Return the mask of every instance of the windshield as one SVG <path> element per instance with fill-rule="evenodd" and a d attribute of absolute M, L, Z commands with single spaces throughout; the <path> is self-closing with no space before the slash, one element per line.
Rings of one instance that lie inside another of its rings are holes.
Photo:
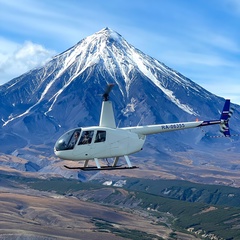
<path fill-rule="evenodd" d="M 76 144 L 77 144 L 81 131 L 81 129 L 75 129 L 66 133 L 59 138 L 55 145 L 56 152 L 57 151 L 68 150 L 73 149 Z"/>

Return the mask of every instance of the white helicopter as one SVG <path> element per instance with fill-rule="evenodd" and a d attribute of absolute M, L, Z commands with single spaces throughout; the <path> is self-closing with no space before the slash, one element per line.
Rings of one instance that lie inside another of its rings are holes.
<path fill-rule="evenodd" d="M 230 109 L 230 100 L 226 100 L 223 109 L 221 116 L 219 120 L 185 122 L 140 126 L 117 128 L 116 125 L 113 110 L 112 103 L 109 99 L 109 94 L 115 84 L 109 84 L 103 96 L 103 100 L 102 105 L 99 126 L 85 127 L 72 129 L 61 136 L 57 141 L 54 147 L 54 151 L 55 155 L 64 160 L 79 161 L 84 161 L 83 167 L 72 167 L 64 166 L 69 169 L 94 170 L 103 170 L 126 169 L 138 168 L 132 165 L 128 155 L 135 153 L 142 150 L 147 135 L 152 134 L 186 129 L 190 128 L 203 127 L 211 125 L 219 124 L 221 132 L 223 133 L 225 137 L 230 137 L 230 133 L 228 123 L 230 117 L 232 113 Z M 101 166 L 98 159 L 106 159 L 108 158 L 113 158 L 114 160 L 111 165 Z M 119 157 L 124 157 L 128 166 L 118 165 Z M 94 160 L 96 165 L 97 166 L 89 166 L 89 160 Z"/>

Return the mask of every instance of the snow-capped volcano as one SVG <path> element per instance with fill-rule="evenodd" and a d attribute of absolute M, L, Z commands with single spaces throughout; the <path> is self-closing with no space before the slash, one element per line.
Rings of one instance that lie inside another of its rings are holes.
<path fill-rule="evenodd" d="M 73 81 L 86 70 L 98 65 L 101 71 L 106 71 L 113 78 L 114 82 L 117 82 L 119 86 L 121 86 L 120 90 L 123 96 L 129 96 L 129 89 L 133 79 L 132 77 L 135 71 L 137 71 L 142 75 L 151 80 L 172 102 L 185 111 L 191 114 L 198 115 L 189 105 L 183 103 L 175 96 L 173 91 L 169 89 L 167 81 L 160 81 L 162 74 L 172 77 L 177 84 L 183 85 L 186 89 L 191 88 L 199 92 L 203 90 L 197 85 L 193 85 L 193 83 L 179 74 L 166 67 L 165 65 L 141 52 L 128 43 L 120 34 L 108 28 L 106 28 L 84 39 L 72 48 L 62 54 L 63 60 L 63 66 L 54 79 L 58 79 L 67 69 L 71 68 L 71 76 L 67 82 L 66 86 Z M 124 81 L 124 86 L 118 81 L 119 74 L 121 75 Z M 57 94 L 54 99 L 55 101 L 59 94 Z"/>
<path fill-rule="evenodd" d="M 139 125 L 194 120 L 198 118 L 205 120 L 218 118 L 225 100 L 212 94 L 179 73 L 169 68 L 157 60 L 145 54 L 130 44 L 118 33 L 108 28 L 104 29 L 78 42 L 75 46 L 56 56 L 44 66 L 26 73 L 0 87 L 0 110 L 0 152 L 12 153 L 16 148 L 44 144 L 52 148 L 56 140 L 63 132 L 78 126 L 85 126 L 98 125 L 101 105 L 101 96 L 107 83 L 116 83 L 110 96 L 115 108 L 116 121 L 119 126 Z M 182 150 L 191 147 L 199 142 L 205 136 L 199 131 L 191 130 L 187 132 L 170 133 L 166 136 L 160 135 L 150 139 L 151 147 L 161 154 L 167 149 Z M 234 126 L 237 119 L 233 120 L 233 131 L 239 131 L 239 127 Z M 235 110 L 239 112 L 239 108 L 237 105 Z"/>

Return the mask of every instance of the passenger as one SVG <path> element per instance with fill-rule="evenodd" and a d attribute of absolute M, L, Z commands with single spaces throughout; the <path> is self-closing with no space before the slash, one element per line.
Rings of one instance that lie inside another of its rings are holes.
<path fill-rule="evenodd" d="M 89 136 L 88 132 L 86 132 L 82 141 L 82 144 L 88 144 L 90 139 L 89 140 Z"/>

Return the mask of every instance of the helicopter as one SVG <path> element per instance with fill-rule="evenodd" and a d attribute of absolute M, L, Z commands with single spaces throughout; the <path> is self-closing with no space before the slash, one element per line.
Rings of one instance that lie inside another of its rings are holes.
<path fill-rule="evenodd" d="M 147 135 L 167 132 L 207 126 L 216 124 L 220 125 L 220 130 L 225 137 L 230 137 L 230 132 L 228 123 L 232 113 L 230 106 L 230 100 L 226 99 L 220 118 L 221 119 L 204 121 L 184 122 L 160 124 L 155 125 L 135 126 L 118 128 L 116 125 L 113 109 L 112 101 L 110 101 L 109 96 L 114 84 L 108 84 L 106 90 L 102 96 L 103 98 L 99 124 L 99 126 L 83 127 L 72 129 L 62 135 L 55 143 L 54 150 L 55 155 L 64 160 L 78 161 L 82 161 L 84 162 L 82 167 L 71 167 L 64 165 L 67 169 L 96 170 L 134 169 L 139 167 L 133 166 L 129 158 L 129 155 L 137 152 L 143 149 L 146 138 Z M 101 166 L 99 160 L 100 159 L 107 159 L 109 158 L 113 158 L 113 164 Z M 119 165 L 119 159 L 121 156 L 125 159 L 127 166 Z M 94 160 L 96 166 L 89 166 L 89 160 Z"/>

